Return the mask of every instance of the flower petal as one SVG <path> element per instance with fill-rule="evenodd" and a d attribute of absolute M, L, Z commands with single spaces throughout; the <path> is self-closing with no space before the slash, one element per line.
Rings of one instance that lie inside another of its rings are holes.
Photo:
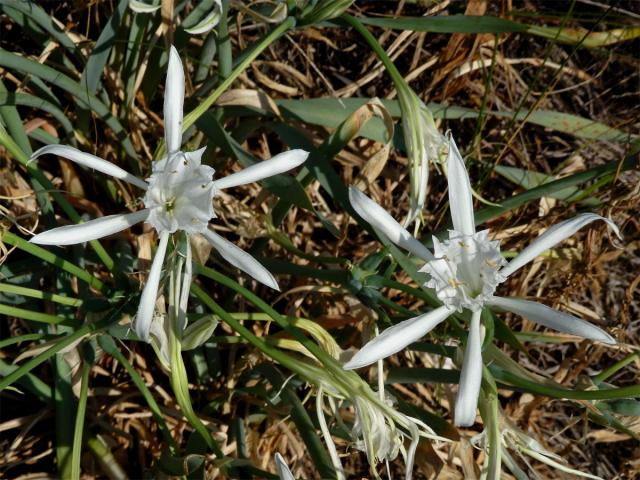
<path fill-rule="evenodd" d="M 150 336 L 151 323 L 153 318 L 163 264 L 167 248 L 168 240 L 170 236 L 170 232 L 163 232 L 160 236 L 160 241 L 154 257 L 147 281 L 143 290 L 135 321 L 135 330 L 137 335 L 142 341 L 149 342 Z"/>
<path fill-rule="evenodd" d="M 169 58 L 165 89 L 164 108 L 164 116 L 165 138 L 167 152 L 170 153 L 180 150 L 182 139 L 183 110 L 185 87 L 185 81 L 184 72 L 180 57 L 174 46 L 170 47 Z"/>
<path fill-rule="evenodd" d="M 425 261 L 433 261 L 434 258 L 430 251 L 420 242 L 416 239 L 394 219 L 379 205 L 354 187 L 349 187 L 349 195 L 350 203 L 358 214 L 378 231 L 384 234 L 390 241 L 420 258 Z"/>
<path fill-rule="evenodd" d="M 112 163 L 91 154 L 83 152 L 73 147 L 61 145 L 47 145 L 34 152 L 29 161 L 31 161 L 43 155 L 50 154 L 62 157 L 81 165 L 122 180 L 146 190 L 148 185 L 144 180 L 140 179 Z"/>
<path fill-rule="evenodd" d="M 55 245 L 59 246 L 76 244 L 101 238 L 121 231 L 133 225 L 146 220 L 149 214 L 149 210 L 145 209 L 137 212 L 126 214 L 119 214 L 98 218 L 81 224 L 65 226 L 46 231 L 34 236 L 30 240 L 31 243 L 43 245 Z"/>
<path fill-rule="evenodd" d="M 576 233 L 581 228 L 596 220 L 601 220 L 606 222 L 616 234 L 620 238 L 622 238 L 617 225 L 610 220 L 599 215 L 591 213 L 584 213 L 573 218 L 554 225 L 548 229 L 523 250 L 507 265 L 499 272 L 506 277 L 507 277 L 534 259 L 539 255 L 545 251 Z"/>
<path fill-rule="evenodd" d="M 211 230 L 205 230 L 202 234 L 211 244 L 215 248 L 219 251 L 222 257 L 228 262 L 249 275 L 259 282 L 276 290 L 280 290 L 276 280 L 270 272 L 252 256 Z"/>
<path fill-rule="evenodd" d="M 280 480 L 295 480 L 293 475 L 280 453 L 276 452 L 275 456 L 275 460 L 278 473 Z"/>
<path fill-rule="evenodd" d="M 493 297 L 488 303 L 492 306 L 520 315 L 532 321 L 541 325 L 558 331 L 609 344 L 616 344 L 616 340 L 610 335 L 598 327 L 586 321 L 536 302 L 511 297 L 507 298 L 501 297 Z"/>
<path fill-rule="evenodd" d="M 473 312 L 465 350 L 458 391 L 455 404 L 454 422 L 456 426 L 471 426 L 475 421 L 478 399 L 481 385 L 483 361 L 481 351 L 480 324 L 481 310 Z"/>
<path fill-rule="evenodd" d="M 263 161 L 257 163 L 240 171 L 214 181 L 214 184 L 217 189 L 224 189 L 255 182 L 290 170 L 304 163 L 310 153 L 300 149 L 295 149 L 281 153 L 270 159 Z"/>
<path fill-rule="evenodd" d="M 347 362 L 342 368 L 349 370 L 363 367 L 385 358 L 400 351 L 410 344 L 416 341 L 425 335 L 448 317 L 454 310 L 444 306 L 438 308 L 427 313 L 401 322 L 387 329 L 370 341 Z"/>
<path fill-rule="evenodd" d="M 460 153 L 451 134 L 448 133 L 449 150 L 447 162 L 450 211 L 454 230 L 467 235 L 473 235 L 475 232 L 475 223 L 474 219 L 472 191 L 468 174 Z"/>

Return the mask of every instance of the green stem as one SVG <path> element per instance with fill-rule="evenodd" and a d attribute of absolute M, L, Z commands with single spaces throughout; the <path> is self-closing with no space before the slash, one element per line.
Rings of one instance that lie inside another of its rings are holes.
<path fill-rule="evenodd" d="M 178 404 L 186 418 L 217 458 L 221 461 L 225 456 L 210 432 L 198 416 L 193 407 L 190 396 L 188 378 L 181 352 L 181 341 L 182 332 L 179 325 L 181 310 L 180 300 L 182 287 L 190 288 L 182 284 L 182 268 L 184 264 L 183 256 L 177 255 L 173 259 L 169 267 L 170 273 L 168 291 L 168 306 L 167 321 L 169 322 L 168 335 L 170 362 L 170 382 Z"/>
<path fill-rule="evenodd" d="M 497 386 L 493 377 L 486 367 L 483 367 L 483 382 L 487 387 L 483 388 L 482 395 L 486 401 L 480 403 L 480 409 L 487 433 L 488 447 L 489 448 L 488 457 L 487 480 L 499 480 L 501 473 L 501 466 L 502 440 L 500 428 L 500 422 L 499 403 L 497 390 Z"/>
<path fill-rule="evenodd" d="M 84 426 L 86 419 L 86 412 L 88 393 L 89 377 L 92 366 L 91 363 L 85 360 L 82 367 L 82 372 L 81 387 L 76 416 L 73 441 L 71 461 L 71 476 L 72 480 L 79 480 L 81 473 L 81 458 L 83 439 Z"/>
<path fill-rule="evenodd" d="M 336 368 L 342 370 L 342 366 L 332 357 L 313 342 L 308 339 L 305 335 L 292 325 L 286 318 L 282 316 L 269 305 L 250 291 L 228 277 L 214 270 L 195 263 L 194 268 L 194 273 L 199 273 L 237 292 L 258 308 L 267 314 L 306 348 L 322 363 L 327 367 L 332 368 Z"/>
<path fill-rule="evenodd" d="M 378 41 L 358 19 L 344 12 L 340 17 L 340 18 L 355 29 L 364 39 L 378 57 L 381 62 L 392 79 L 397 89 L 404 88 L 408 88 L 407 83 L 385 50 Z"/>
<path fill-rule="evenodd" d="M 640 358 L 640 352 L 633 352 L 621 360 L 610 367 L 604 370 L 600 373 L 591 378 L 595 384 L 599 384 L 605 381 L 610 377 L 629 364 Z"/>
<path fill-rule="evenodd" d="M 308 366 L 271 345 L 263 338 L 256 336 L 239 321 L 236 314 L 231 314 L 227 312 L 204 291 L 200 286 L 193 284 L 191 290 L 212 312 L 218 316 L 246 341 L 254 346 L 271 358 L 290 370 L 306 378 L 313 378 L 313 373 L 308 368 Z M 238 337 L 232 337 L 227 340 L 230 340 Z"/>
<path fill-rule="evenodd" d="M 530 392 L 555 398 L 578 400 L 604 400 L 640 397 L 640 385 L 634 385 L 625 387 L 594 390 L 575 390 L 553 387 L 545 385 L 524 379 L 505 370 L 489 367 L 495 378 L 508 383 L 518 388 L 521 388 Z"/>

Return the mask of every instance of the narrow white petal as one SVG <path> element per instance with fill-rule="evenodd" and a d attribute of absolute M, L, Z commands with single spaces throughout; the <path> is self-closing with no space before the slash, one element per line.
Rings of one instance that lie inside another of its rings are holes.
<path fill-rule="evenodd" d="M 253 257 L 235 245 L 211 230 L 207 230 L 202 233 L 212 246 L 218 250 L 222 257 L 228 262 L 249 275 L 259 282 L 276 290 L 280 290 L 276 280 L 268 270 Z"/>
<path fill-rule="evenodd" d="M 286 172 L 304 163 L 308 157 L 309 153 L 300 149 L 295 149 L 281 153 L 270 159 L 263 161 L 257 163 L 240 171 L 214 181 L 215 187 L 220 190 L 254 182 L 279 174 Z"/>
<path fill-rule="evenodd" d="M 185 81 L 184 72 L 180 57 L 175 47 L 171 46 L 169 54 L 169 58 L 165 89 L 164 108 L 164 122 L 166 147 L 168 154 L 180 150 L 182 140 L 183 108 L 185 88 Z"/>
<path fill-rule="evenodd" d="M 129 8 L 133 11 L 137 13 L 151 13 L 161 8 L 161 5 L 150 5 L 146 4 L 141 1 L 137 0 L 129 0 Z"/>
<path fill-rule="evenodd" d="M 295 480 L 293 475 L 280 453 L 276 452 L 275 456 L 275 460 L 278 473 L 280 480 Z"/>
<path fill-rule="evenodd" d="M 170 236 L 170 232 L 162 232 L 157 250 L 154 257 L 147 281 L 143 290 L 135 321 L 135 330 L 138 338 L 148 343 L 150 339 L 150 331 L 156 302 L 163 264 L 167 248 L 168 241 Z"/>
<path fill-rule="evenodd" d="M 479 310 L 473 313 L 462 366 L 458 393 L 456 397 L 455 407 L 454 422 L 456 426 L 471 426 L 475 422 L 476 412 L 482 377 L 482 371 L 483 363 L 481 351 L 480 324 L 481 311 Z"/>
<path fill-rule="evenodd" d="M 515 298 L 494 297 L 487 303 L 497 308 L 515 313 L 543 326 L 562 332 L 609 344 L 616 344 L 616 340 L 610 335 L 598 327 L 586 321 L 536 302 Z"/>
<path fill-rule="evenodd" d="M 387 329 L 370 341 L 347 362 L 342 368 L 349 370 L 363 367 L 385 358 L 402 350 L 407 346 L 421 338 L 447 318 L 454 311 L 448 307 L 442 306 L 427 313 L 401 322 Z"/>
<path fill-rule="evenodd" d="M 420 258 L 425 261 L 432 261 L 434 258 L 430 251 L 420 242 L 416 239 L 394 219 L 383 208 L 360 191 L 353 187 L 349 187 L 349 196 L 350 202 L 356 212 L 366 221 L 370 224 L 378 231 L 385 235 L 390 241 Z"/>
<path fill-rule="evenodd" d="M 620 238 L 622 238 L 617 225 L 610 220 L 599 215 L 591 213 L 585 213 L 559 223 L 551 227 L 538 237 L 500 271 L 501 274 L 507 277 L 534 259 L 540 254 L 576 233 L 580 229 L 592 222 L 597 220 L 601 220 L 606 222 L 616 234 Z"/>
<path fill-rule="evenodd" d="M 83 152 L 73 147 L 61 145 L 48 145 L 41 148 L 32 154 L 30 161 L 32 161 L 43 155 L 50 154 L 59 156 L 65 158 L 78 164 L 98 171 L 113 177 L 127 182 L 146 190 L 147 188 L 147 183 L 112 163 L 91 154 Z"/>
<path fill-rule="evenodd" d="M 134 213 L 112 215 L 91 220 L 85 223 L 60 227 L 49 230 L 36 235 L 30 239 L 31 243 L 43 245 L 55 245 L 59 246 L 76 244 L 101 238 L 121 231 L 135 224 L 146 220 L 149 214 L 149 210 L 145 209 Z"/>
<path fill-rule="evenodd" d="M 475 224 L 474 220 L 472 191 L 468 174 L 460 153 L 450 133 L 449 135 L 449 148 L 447 164 L 450 210 L 454 230 L 467 235 L 473 235 L 475 232 Z"/>

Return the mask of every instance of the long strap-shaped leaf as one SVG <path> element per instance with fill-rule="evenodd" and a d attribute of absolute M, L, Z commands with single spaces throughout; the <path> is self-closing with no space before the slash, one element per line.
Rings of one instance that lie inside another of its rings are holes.
<path fill-rule="evenodd" d="M 0 65 L 10 69 L 33 75 L 52 83 L 71 94 L 80 106 L 92 110 L 103 119 L 103 120 L 114 132 L 118 138 L 127 154 L 133 159 L 138 159 L 137 154 L 127 134 L 117 118 L 112 115 L 110 109 L 95 96 L 86 92 L 79 83 L 60 72 L 48 66 L 27 58 L 19 56 L 6 50 L 0 48 Z"/>

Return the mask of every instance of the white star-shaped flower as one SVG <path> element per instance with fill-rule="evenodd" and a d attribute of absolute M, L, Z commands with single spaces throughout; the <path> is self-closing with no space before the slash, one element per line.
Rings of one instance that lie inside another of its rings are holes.
<path fill-rule="evenodd" d="M 180 230 L 190 234 L 202 234 L 220 253 L 223 258 L 258 281 L 274 289 L 279 289 L 275 278 L 253 257 L 219 235 L 209 228 L 209 221 L 215 217 L 212 200 L 220 190 L 250 183 L 275 175 L 283 173 L 304 163 L 309 153 L 302 150 L 291 150 L 220 179 L 213 180 L 214 169 L 200 163 L 205 148 L 191 152 L 181 152 L 184 93 L 185 78 L 181 60 L 175 48 L 171 47 L 166 81 L 164 107 L 165 138 L 167 153 L 166 157 L 152 164 L 152 175 L 144 181 L 107 161 L 69 146 L 51 145 L 43 147 L 34 153 L 31 160 L 46 154 L 57 155 L 134 185 L 145 191 L 143 199 L 145 209 L 132 213 L 112 215 L 92 220 L 82 224 L 65 226 L 46 231 L 33 237 L 30 242 L 43 245 L 70 245 L 97 239 L 116 233 L 141 222 L 148 222 L 159 233 L 160 241 L 142 295 L 135 322 L 135 329 L 139 338 L 148 342 L 162 268 L 170 235 Z"/>
<path fill-rule="evenodd" d="M 584 213 L 550 227 L 510 262 L 506 262 L 500 253 L 499 242 L 488 240 L 488 230 L 476 232 L 470 181 L 461 156 L 451 136 L 449 140 L 448 167 L 449 198 L 453 229 L 449 233 L 449 239 L 442 242 L 434 237 L 434 255 L 408 232 L 381 207 L 358 190 L 351 187 L 349 193 L 351 204 L 359 215 L 392 242 L 426 262 L 420 270 L 431 276 L 426 286 L 433 289 L 443 305 L 427 313 L 401 322 L 388 329 L 365 345 L 344 367 L 348 369 L 360 368 L 396 353 L 422 337 L 456 311 L 467 309 L 472 312 L 470 328 L 465 351 L 455 409 L 454 421 L 457 426 L 468 426 L 474 423 L 482 375 L 481 334 L 481 312 L 483 307 L 493 307 L 520 315 L 543 326 L 586 338 L 610 344 L 617 343 L 614 338 L 591 323 L 535 302 L 517 298 L 494 296 L 496 287 L 512 274 L 542 253 L 575 233 L 579 229 L 596 220 L 604 220 L 620 238 L 618 227 L 608 219 L 592 213 Z"/>

